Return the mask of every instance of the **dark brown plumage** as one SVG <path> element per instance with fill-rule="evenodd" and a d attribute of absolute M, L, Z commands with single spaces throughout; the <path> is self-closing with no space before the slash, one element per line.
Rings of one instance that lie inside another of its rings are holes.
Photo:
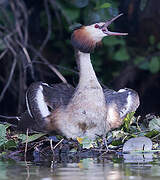
<path fill-rule="evenodd" d="M 93 52 L 95 48 L 101 44 L 101 41 L 97 42 L 92 38 L 89 32 L 88 33 L 85 27 L 86 26 L 82 26 L 81 28 L 74 31 L 71 37 L 71 41 L 72 45 L 76 48 L 74 49 L 77 49 L 85 53 L 89 53 Z"/>

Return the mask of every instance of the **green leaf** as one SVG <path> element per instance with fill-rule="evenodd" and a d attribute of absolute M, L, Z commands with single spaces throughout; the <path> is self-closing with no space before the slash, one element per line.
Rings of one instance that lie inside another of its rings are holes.
<path fill-rule="evenodd" d="M 6 138 L 6 136 L 7 128 L 11 125 L 6 125 L 0 124 L 0 147 L 7 149 L 14 148 L 16 147 L 16 143 L 13 139 L 9 140 Z"/>
<path fill-rule="evenodd" d="M 129 131 L 130 127 L 130 126 L 132 123 L 134 116 L 135 112 L 130 112 L 132 113 L 128 113 L 126 117 L 125 117 L 123 121 L 124 121 L 124 126 L 127 131 Z"/>
<path fill-rule="evenodd" d="M 134 64 L 139 66 L 144 63 L 144 57 L 142 56 L 136 56 L 134 60 Z"/>
<path fill-rule="evenodd" d="M 4 145 L 5 149 L 17 148 L 15 147 L 17 147 L 17 143 L 12 139 L 10 140 L 8 140 Z"/>
<path fill-rule="evenodd" d="M 151 73 L 157 73 L 160 69 L 160 65 L 159 58 L 157 57 L 153 57 L 150 62 L 149 65 L 149 69 Z"/>
<path fill-rule="evenodd" d="M 9 126 L 10 125 L 6 125 L 0 124 L 0 138 L 6 137 L 6 130 Z"/>
<path fill-rule="evenodd" d="M 56 1 L 57 8 L 61 11 L 62 14 L 68 22 L 69 23 L 73 22 L 71 21 L 76 21 L 76 20 L 80 15 L 80 9 L 74 8 L 67 5 L 69 4 L 65 3 L 64 3 L 60 1 Z"/>
<path fill-rule="evenodd" d="M 28 142 L 31 142 L 36 140 L 45 135 L 47 134 L 43 133 L 37 133 L 39 134 L 35 134 L 28 136 Z M 20 134 L 19 133 L 18 138 L 22 140 L 22 143 L 25 143 L 26 142 L 26 138 L 27 138 L 26 134 Z"/>
<path fill-rule="evenodd" d="M 71 0 L 70 3 L 71 3 L 77 7 L 78 8 L 83 8 L 87 6 L 89 1 L 87 0 Z M 68 0 L 67 0 L 67 4 L 68 2 Z"/>
<path fill-rule="evenodd" d="M 144 61 L 143 63 L 139 65 L 139 68 L 143 70 L 148 70 L 149 68 L 149 62 L 148 61 Z"/>
<path fill-rule="evenodd" d="M 82 147 L 88 149 L 92 147 L 93 147 L 93 143 L 95 142 L 87 137 L 83 137 L 85 138 L 82 138 L 81 142 L 79 141 L 80 144 L 82 144 Z"/>
<path fill-rule="evenodd" d="M 160 49 L 160 43 L 158 43 L 157 46 L 158 49 Z"/>
<path fill-rule="evenodd" d="M 154 130 L 160 131 L 160 118 L 156 118 L 152 119 L 149 123 L 149 128 L 151 131 Z"/>
<path fill-rule="evenodd" d="M 150 131 L 145 134 L 145 136 L 150 138 L 154 137 L 159 134 L 159 131 L 153 129 L 153 130 Z M 152 125 L 151 124 L 151 126 L 152 126 Z"/>
<path fill-rule="evenodd" d="M 70 21 L 77 21 L 75 20 L 79 17 L 80 13 L 79 9 L 69 8 L 65 7 L 67 8 L 63 8 L 63 12 L 66 18 Z"/>
<path fill-rule="evenodd" d="M 95 9 L 102 9 L 111 7 L 111 4 L 109 3 L 106 3 L 102 4 L 96 7 Z"/>
<path fill-rule="evenodd" d="M 124 47 L 121 48 L 115 53 L 114 58 L 115 60 L 120 61 L 125 61 L 129 60 L 129 55 L 127 51 L 126 52 L 126 48 L 122 48 Z"/>
<path fill-rule="evenodd" d="M 0 146 L 6 145 L 5 144 L 8 140 L 6 137 L 6 130 L 9 126 L 10 125 L 6 125 L 0 124 Z"/>
<path fill-rule="evenodd" d="M 108 37 L 103 39 L 103 44 L 109 46 L 122 45 L 122 46 L 126 44 L 125 43 L 124 39 L 117 38 L 114 36 L 110 36 Z"/>
<path fill-rule="evenodd" d="M 155 41 L 155 37 L 152 35 L 149 37 L 149 41 L 151 45 L 154 45 Z"/>
<path fill-rule="evenodd" d="M 122 138 L 122 139 L 126 136 L 126 132 L 125 132 L 121 130 L 115 130 L 111 132 L 113 133 L 112 134 L 113 138 L 117 139 Z"/>
<path fill-rule="evenodd" d="M 112 141 L 111 145 L 114 146 L 118 146 L 124 143 L 122 141 L 121 139 L 117 140 Z"/>

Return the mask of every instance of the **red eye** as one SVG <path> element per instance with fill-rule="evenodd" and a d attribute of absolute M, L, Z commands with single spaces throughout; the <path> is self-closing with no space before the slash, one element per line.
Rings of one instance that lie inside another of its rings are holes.
<path fill-rule="evenodd" d="M 99 25 L 97 24 L 95 24 L 95 28 L 99 28 Z"/>

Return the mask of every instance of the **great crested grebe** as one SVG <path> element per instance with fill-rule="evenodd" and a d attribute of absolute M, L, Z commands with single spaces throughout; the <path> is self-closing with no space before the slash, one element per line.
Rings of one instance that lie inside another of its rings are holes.
<path fill-rule="evenodd" d="M 34 83 L 27 89 L 26 97 L 27 111 L 21 116 L 19 127 L 22 128 L 30 128 L 37 131 L 48 132 L 52 132 L 54 131 L 63 135 L 69 138 L 75 139 L 78 137 L 86 137 L 93 139 L 97 136 L 105 136 L 108 131 L 121 125 L 126 115 L 131 112 L 136 111 L 139 105 L 139 96 L 133 89 L 122 89 L 117 92 L 109 89 L 103 89 L 98 81 L 91 63 L 90 54 L 101 41 L 103 37 L 111 35 L 127 35 L 127 33 L 110 32 L 107 28 L 110 24 L 122 14 L 120 14 L 111 20 L 106 22 L 101 22 L 87 26 L 83 26 L 73 32 L 71 39 L 72 44 L 76 50 L 76 59 L 78 63 L 80 71 L 78 85 L 75 89 L 71 86 L 67 84 L 57 84 L 50 86 L 45 83 L 39 82 Z"/>

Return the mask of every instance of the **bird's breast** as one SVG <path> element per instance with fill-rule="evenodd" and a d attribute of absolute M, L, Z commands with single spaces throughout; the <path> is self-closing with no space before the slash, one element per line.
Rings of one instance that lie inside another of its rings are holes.
<path fill-rule="evenodd" d="M 86 90 L 85 89 L 81 90 L 78 90 L 74 95 L 70 102 L 64 110 L 59 117 L 59 121 L 58 122 L 63 134 L 69 138 L 83 137 L 86 136 L 93 138 L 97 135 L 101 135 L 105 133 L 106 133 L 106 127 L 107 109 L 103 92 L 100 88 L 97 88 L 93 87 L 95 88 L 90 88 Z"/>

